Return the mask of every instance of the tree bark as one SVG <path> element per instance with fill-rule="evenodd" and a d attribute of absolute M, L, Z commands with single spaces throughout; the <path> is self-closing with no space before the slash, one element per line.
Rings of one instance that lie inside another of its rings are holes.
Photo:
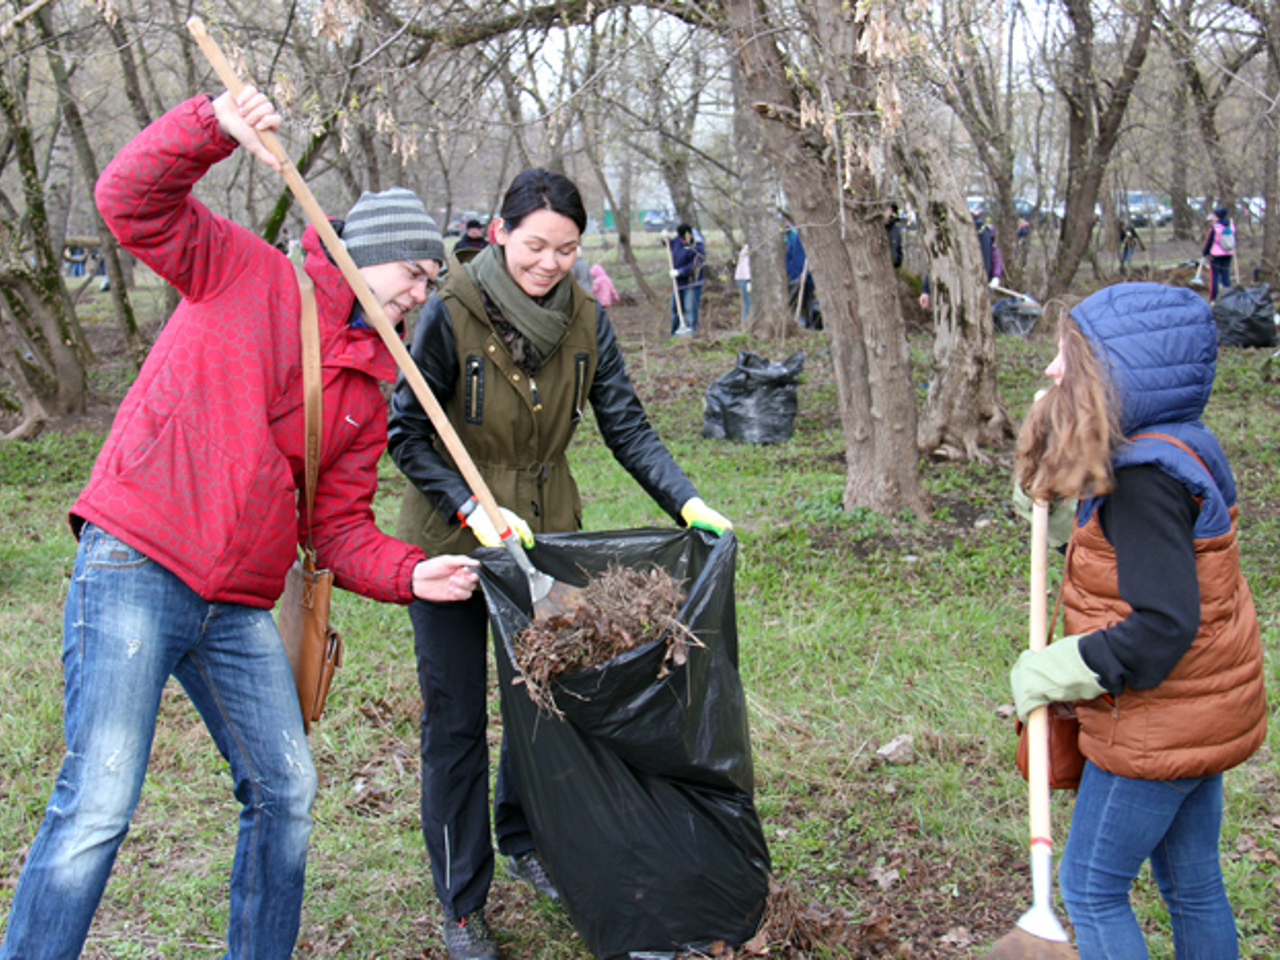
<path fill-rule="evenodd" d="M 1003 404 L 996 375 L 994 325 L 981 250 L 962 191 L 945 151 L 927 121 L 914 124 L 909 134 L 892 139 L 891 147 L 913 207 L 924 214 L 919 218 L 921 243 L 931 266 L 931 308 L 935 334 L 929 387 L 917 437 L 921 453 L 939 458 L 988 460 L 981 447 L 1006 443 L 1014 434 L 1014 427 Z"/>
<path fill-rule="evenodd" d="M 1097 75 L 1094 57 L 1095 26 L 1091 0 L 1062 0 L 1071 28 L 1068 38 L 1070 56 L 1057 83 L 1068 106 L 1067 193 L 1056 258 L 1051 269 L 1046 300 L 1067 292 L 1088 249 L 1096 223 L 1095 209 L 1105 172 L 1120 133 L 1123 118 L 1149 48 L 1155 13 L 1154 0 L 1143 0 L 1132 16 L 1133 36 L 1125 52 L 1119 76 L 1109 81 Z"/>
<path fill-rule="evenodd" d="M 50 11 L 46 8 L 35 18 L 44 42 L 47 58 L 57 91 L 62 115 L 70 131 L 82 176 L 90 191 L 97 182 L 100 171 L 76 100 L 73 93 L 58 39 L 53 27 Z M 149 346 L 141 335 L 127 291 L 124 272 L 121 266 L 119 247 L 94 204 L 93 208 L 95 221 L 106 268 L 115 315 L 125 339 L 134 369 L 140 369 Z"/>
<path fill-rule="evenodd" d="M 58 413 L 84 412 L 87 382 L 84 365 L 73 348 L 73 331 L 67 316 L 65 291 L 60 272 L 61 251 L 52 250 L 44 201 L 42 179 L 36 163 L 32 133 L 23 104 L 6 81 L 6 74 L 0 72 L 0 112 L 6 119 L 20 170 L 33 263 L 29 265 L 21 259 L 0 263 L 0 292 L 32 347 L 34 361 L 41 363 L 52 382 L 44 384 L 44 399 Z M 5 226 L 0 233 L 0 249 L 16 251 L 20 248 Z"/>
<path fill-rule="evenodd" d="M 800 228 L 820 293 L 836 381 L 847 466 L 843 503 L 846 509 L 861 507 L 888 514 L 907 509 L 924 514 L 928 503 L 917 477 L 916 415 L 905 332 L 879 203 L 848 209 L 844 196 L 876 197 L 876 183 L 868 151 L 845 149 L 845 137 L 866 137 L 871 131 L 862 126 L 876 116 L 875 75 L 857 44 L 864 26 L 850 11 L 823 0 L 806 0 L 799 8 L 811 39 L 822 38 L 823 61 L 812 65 L 828 87 L 831 103 L 840 105 L 840 118 L 802 120 L 801 77 L 784 62 L 761 0 L 727 0 L 730 30 L 741 59 L 744 83 L 754 109 L 766 118 L 765 141 L 781 179 L 792 215 Z"/>

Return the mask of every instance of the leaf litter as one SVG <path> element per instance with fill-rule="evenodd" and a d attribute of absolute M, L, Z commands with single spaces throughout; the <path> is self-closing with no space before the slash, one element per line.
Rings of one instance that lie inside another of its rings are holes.
<path fill-rule="evenodd" d="M 610 563 L 601 574 L 590 579 L 573 611 L 531 622 L 513 639 L 513 651 L 522 675 L 514 682 L 523 684 L 533 702 L 550 715 L 563 716 L 555 701 L 553 685 L 559 677 L 602 666 L 629 651 L 663 640 L 667 646 L 657 674 L 659 680 L 687 661 L 689 648 L 703 646 L 691 629 L 677 618 L 687 595 L 682 583 L 660 566 L 630 567 Z"/>

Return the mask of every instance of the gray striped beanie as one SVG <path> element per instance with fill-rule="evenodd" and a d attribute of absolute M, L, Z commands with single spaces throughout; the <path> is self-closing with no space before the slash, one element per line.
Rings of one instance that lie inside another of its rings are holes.
<path fill-rule="evenodd" d="M 342 239 L 357 268 L 406 259 L 414 260 L 431 259 L 445 263 L 445 253 L 442 235 L 435 221 L 428 215 L 422 202 L 413 192 L 401 187 L 393 187 L 381 192 L 364 192 L 349 212 L 342 233 Z"/>

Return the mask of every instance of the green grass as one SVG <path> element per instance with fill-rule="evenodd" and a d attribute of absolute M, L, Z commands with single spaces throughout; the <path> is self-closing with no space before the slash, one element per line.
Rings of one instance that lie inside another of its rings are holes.
<path fill-rule="evenodd" d="M 742 674 L 752 717 L 757 797 L 778 878 L 803 900 L 840 910 L 851 924 L 882 921 L 901 956 L 976 957 L 1014 922 L 1031 897 L 1025 850 L 1025 787 L 1014 768 L 1007 672 L 1026 640 L 1027 531 L 1008 506 L 1009 450 L 989 464 L 920 463 L 921 481 L 934 499 L 928 517 L 889 517 L 839 509 L 845 472 L 828 357 L 819 338 L 808 338 L 796 433 L 789 443 L 764 448 L 701 438 L 701 394 L 744 346 L 775 357 L 794 348 L 733 339 L 669 348 L 632 336 L 623 345 L 651 418 L 708 503 L 733 518 L 740 542 L 736 586 Z M 411 632 L 405 610 L 339 593 L 334 614 L 347 640 L 347 658 L 311 742 L 321 774 L 298 957 L 436 957 L 437 912 L 418 828 L 417 693 Z M 3 913 L 61 758 L 60 608 L 73 548 L 64 517 L 90 466 L 99 437 L 51 435 L 0 450 L 0 746 L 0 909 Z M 235 818 L 227 771 L 183 694 L 174 686 L 164 700 L 148 783 L 92 935 L 88 956 L 102 958 L 215 956 L 220 949 Z M 1241 556 L 1263 620 L 1269 692 L 1280 695 L 1278 576 L 1273 552 L 1280 537 L 1280 386 L 1259 376 L 1261 352 L 1225 350 L 1208 416 L 1236 469 L 1242 503 Z M 1261 753 L 1228 775 L 1222 856 L 1247 958 L 1280 955 L 1280 836 L 1274 819 L 1280 782 L 1273 731 Z M 614 462 L 588 423 L 570 450 L 590 530 L 670 523 Z M 566 914 L 506 880 L 500 868 L 491 897 L 492 920 L 509 957 L 586 960 Z M 1048 340 L 999 339 L 1002 388 L 1012 413 L 1020 416 L 1053 349 Z M 1162 905 L 1148 876 L 1134 895 L 1156 959 L 1173 957 Z M 376 513 L 392 529 L 404 481 L 384 459 Z M 903 733 L 914 737 L 915 759 L 899 766 L 880 761 L 876 749 Z M 1070 820 L 1071 795 L 1054 794 L 1054 824 L 1060 846 Z M 498 692 L 493 689 L 491 741 L 496 743 Z"/>

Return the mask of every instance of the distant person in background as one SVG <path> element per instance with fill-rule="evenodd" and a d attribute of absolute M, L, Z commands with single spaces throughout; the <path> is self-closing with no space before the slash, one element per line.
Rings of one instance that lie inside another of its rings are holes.
<path fill-rule="evenodd" d="M 606 309 L 619 301 L 619 295 L 614 285 L 602 264 L 596 263 L 590 267 L 591 284 L 590 289 L 596 298 L 598 306 L 602 309 Z"/>
<path fill-rule="evenodd" d="M 746 318 L 749 312 L 750 306 L 751 281 L 749 245 L 744 245 L 739 254 L 735 270 L 735 279 L 740 290 L 742 305 L 742 318 Z"/>
<path fill-rule="evenodd" d="M 1211 270 L 1211 283 L 1210 300 L 1215 301 L 1220 291 L 1232 285 L 1231 274 L 1237 244 L 1236 227 L 1230 216 L 1229 207 L 1220 204 L 1214 211 L 1215 217 L 1206 236 L 1202 252 L 1202 257 L 1208 258 Z"/>
<path fill-rule="evenodd" d="M 479 220 L 474 218 L 467 221 L 464 233 L 455 244 L 454 249 L 455 254 L 460 250 L 481 250 L 488 246 L 490 241 L 485 237 L 485 225 Z"/>
<path fill-rule="evenodd" d="M 897 202 L 889 202 L 885 210 L 885 225 L 890 249 L 892 265 L 896 269 L 901 267 L 904 257 L 902 239 L 901 219 L 899 215 L 899 208 Z"/>
<path fill-rule="evenodd" d="M 1119 222 L 1119 238 L 1120 270 L 1122 274 L 1127 274 L 1129 262 L 1135 249 L 1145 250 L 1145 246 L 1131 220 L 1124 219 Z"/>
<path fill-rule="evenodd" d="M 789 216 L 784 214 L 785 244 L 785 264 L 788 280 L 790 310 L 799 317 L 799 325 L 809 329 L 821 329 L 820 314 L 817 309 L 816 286 L 807 261 L 807 255 L 795 226 Z"/>
<path fill-rule="evenodd" d="M 681 223 L 677 228 L 675 237 L 665 242 L 670 243 L 670 274 L 676 285 L 672 295 L 671 316 L 671 335 L 675 335 L 680 328 L 681 312 L 688 332 L 696 333 L 703 281 L 703 273 L 706 257 L 704 244 L 695 237 L 694 228 L 687 223 Z M 678 308 L 676 300 L 677 295 L 680 299 Z"/>
<path fill-rule="evenodd" d="M 984 273 L 992 290 L 998 286 L 1003 273 L 1003 259 L 994 234 L 989 225 L 984 223 L 981 214 L 973 213 L 973 221 L 977 232 L 983 259 Z M 921 295 L 919 301 L 922 310 L 928 310 L 930 305 L 930 278 L 927 273 L 923 279 Z"/>

